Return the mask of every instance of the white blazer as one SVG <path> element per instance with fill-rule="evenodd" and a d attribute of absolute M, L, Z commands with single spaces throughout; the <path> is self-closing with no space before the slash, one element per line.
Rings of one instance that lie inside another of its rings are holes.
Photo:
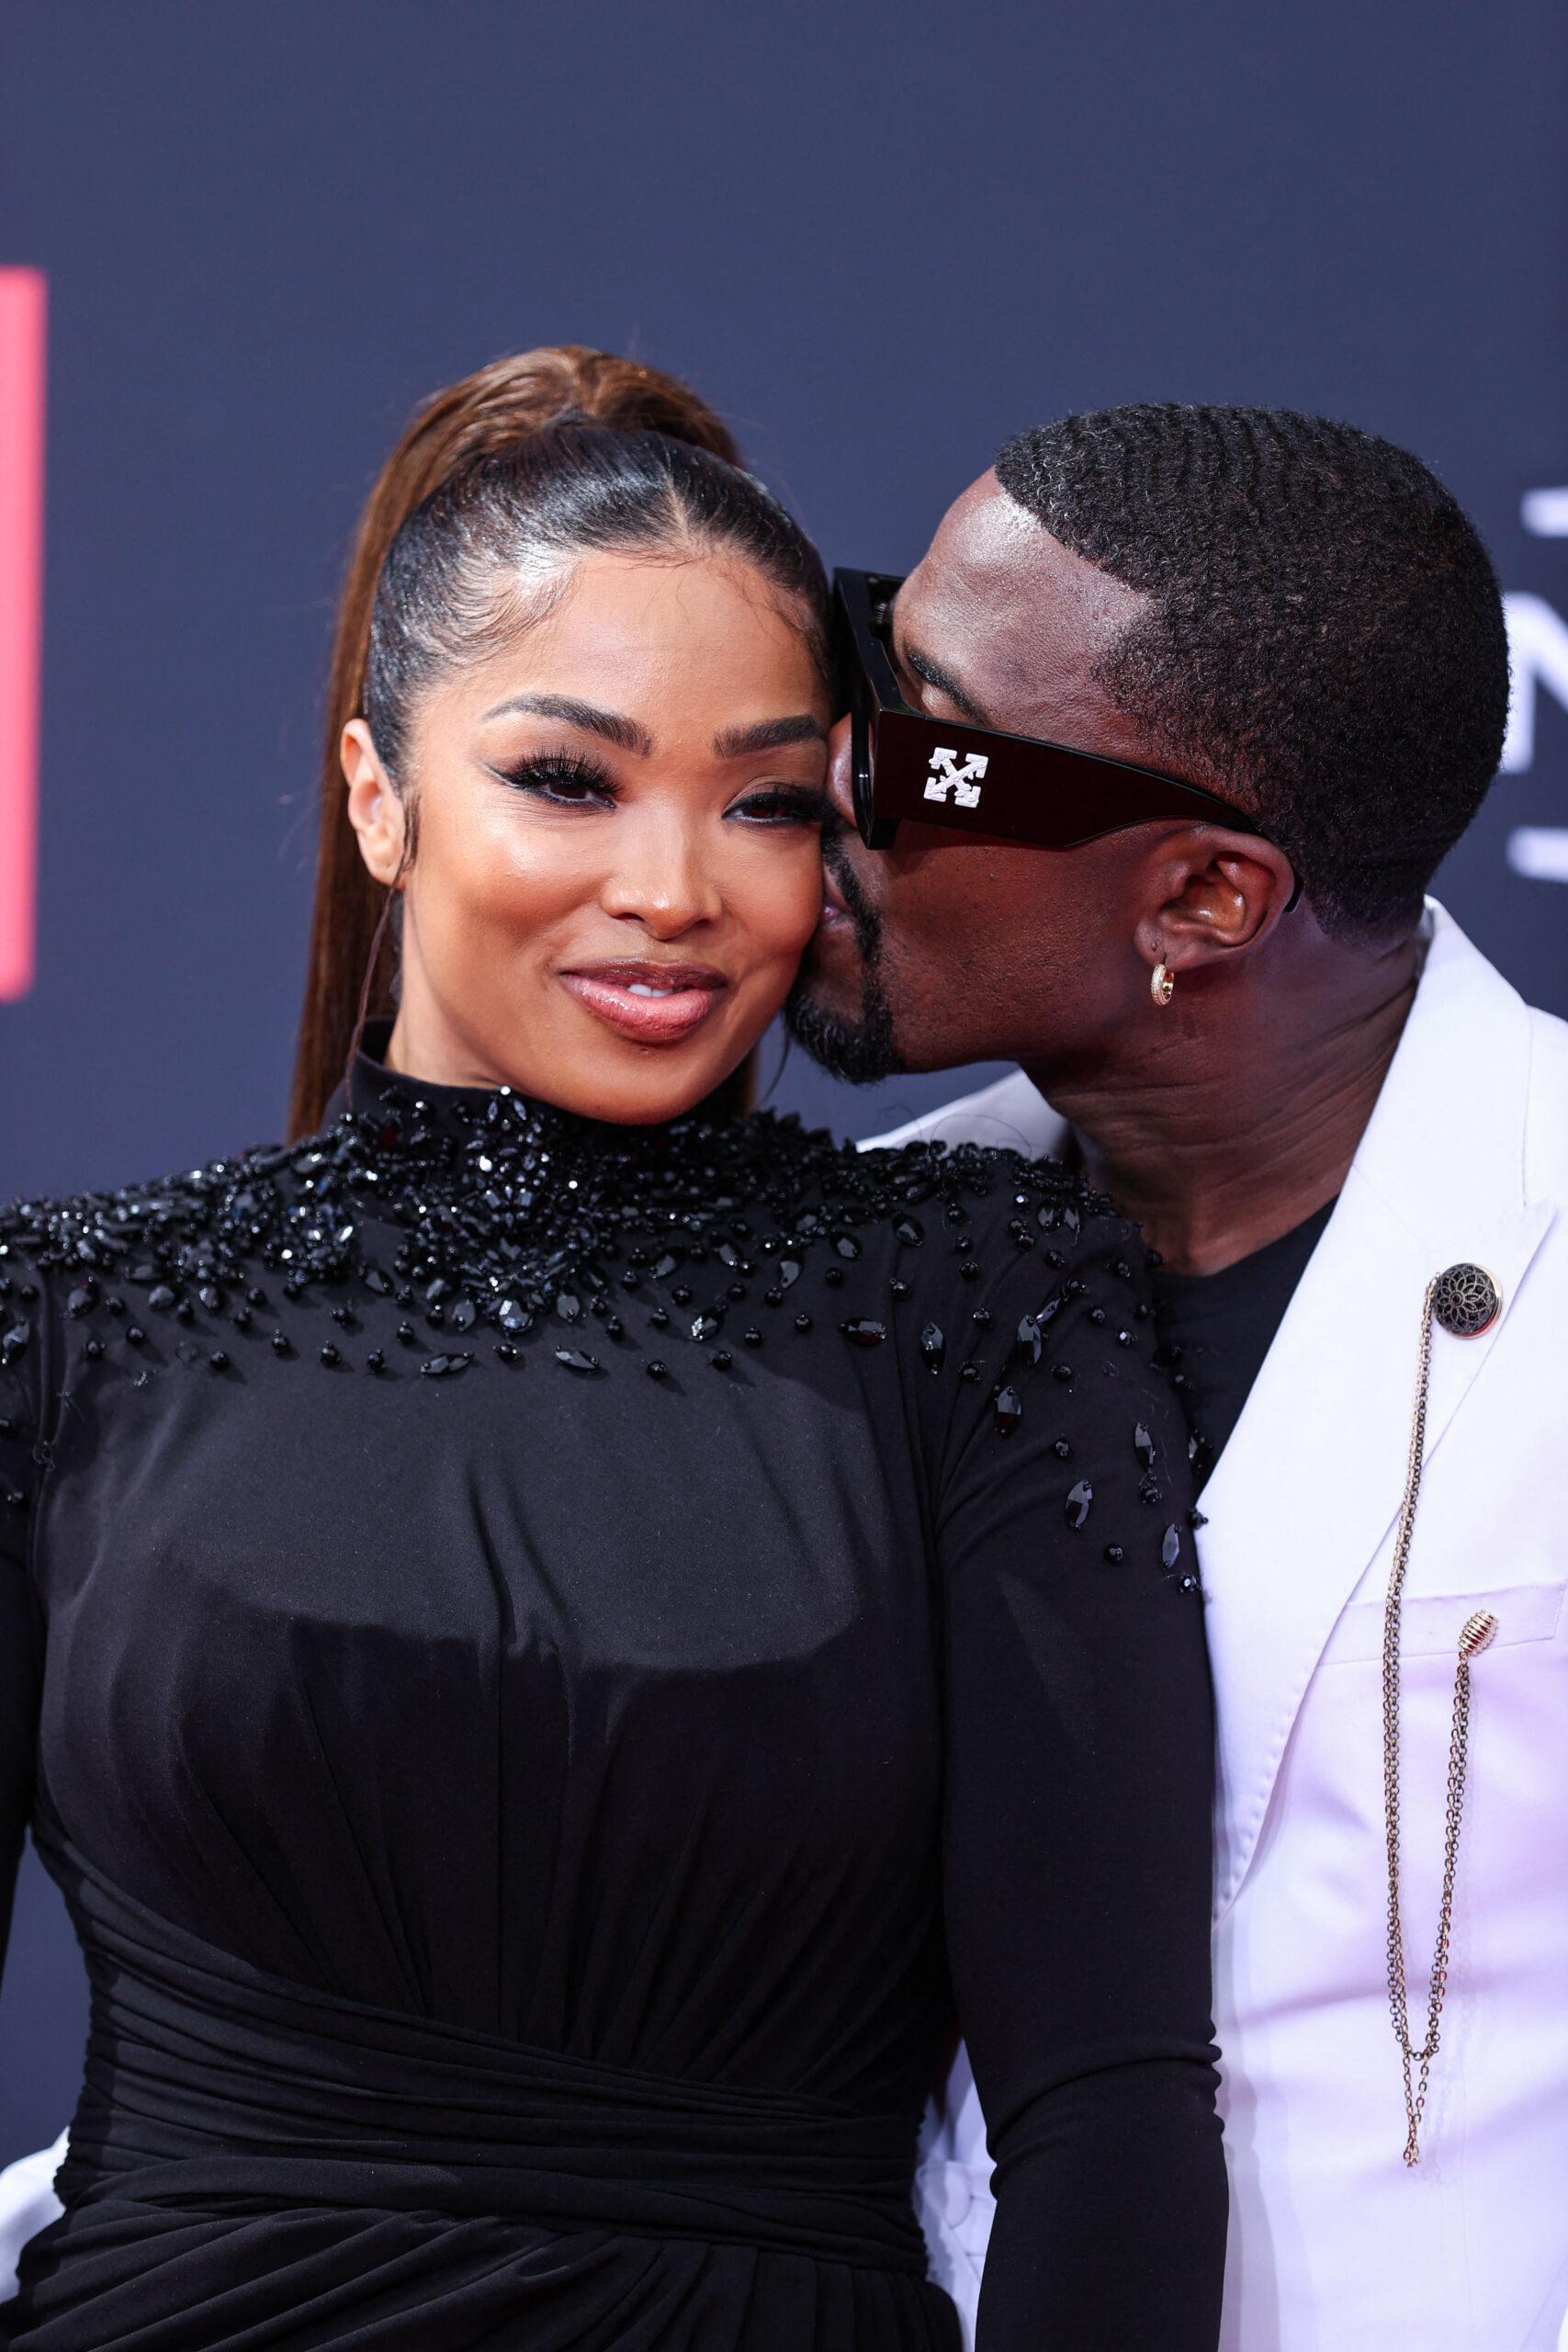
<path fill-rule="evenodd" d="M 1404 1033 L 1340 1198 L 1204 1495 L 1201 1553 L 1220 1730 L 1215 1905 L 1216 2012 L 1233 2205 L 1223 2344 L 1233 2352 L 1540 2352 L 1568 2341 L 1568 1024 L 1529 1008 L 1434 903 L 1425 967 Z M 1404 2167 L 1402 2079 L 1387 2005 L 1380 1657 L 1384 1592 L 1406 1464 L 1423 1294 L 1430 1276 L 1461 1260 L 1487 1267 L 1503 1293 L 1501 1319 L 1478 1340 L 1433 1336 L 1427 1456 L 1404 1605 L 1403 1880 L 1413 2039 L 1421 2034 L 1440 1890 L 1448 1749 L 1458 1634 L 1475 1607 L 1495 1613 L 1498 1634 L 1472 1668 L 1470 1770 L 1458 1871 L 1450 1984 L 1417 2170 Z M 982 2120 L 963 2063 L 929 2133 L 918 2199 L 941 2276 L 971 2326 L 990 2213 Z M 1060 1148 L 1065 1125 L 1020 1074 L 905 1130 L 914 1134 Z"/>
<path fill-rule="evenodd" d="M 1436 907 L 1425 969 L 1405 1032 L 1342 1195 L 1207 1490 L 1201 1544 L 1220 1723 L 1215 1970 L 1233 2212 L 1224 2344 L 1240 2352 L 1547 2352 L 1568 2309 L 1568 1025 L 1529 1009 Z M 1403 1486 L 1422 1295 L 1430 1275 L 1462 1259 L 1486 1265 L 1504 1294 L 1501 1320 L 1480 1340 L 1434 1339 L 1428 1459 L 1404 1605 L 1404 1882 L 1414 2018 L 1419 2030 L 1438 1899 L 1449 1719 L 1458 1629 L 1483 1601 L 1500 1629 L 1473 1668 L 1471 1774 L 1459 1871 L 1450 1985 L 1419 2169 L 1405 2170 L 1400 2069 L 1386 2009 L 1379 1645 L 1391 1532 Z M 972 2324 L 990 2213 L 983 2124 L 962 2059 L 929 2142 L 919 2187 L 934 2266 Z M 1052 1148 L 1065 1127 L 1021 1074 L 908 1131 Z M 37 2161 L 14 2170 L 0 2256 L 56 2211 Z"/>

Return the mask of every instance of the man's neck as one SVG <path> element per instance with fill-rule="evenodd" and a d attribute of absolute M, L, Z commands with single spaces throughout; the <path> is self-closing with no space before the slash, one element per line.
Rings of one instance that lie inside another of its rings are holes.
<path fill-rule="evenodd" d="M 1088 1175 L 1143 1226 L 1145 1238 L 1175 1272 L 1216 1272 L 1293 1229 L 1339 1193 L 1397 1046 L 1417 983 L 1418 947 L 1412 939 L 1381 957 L 1359 957 L 1333 971 L 1333 987 L 1313 987 L 1309 974 L 1274 975 L 1276 985 L 1212 1001 L 1168 1032 L 1143 1031 L 1138 1052 L 1122 1064 L 1069 1072 L 1035 1066 L 1027 1073 L 1077 1132 Z"/>

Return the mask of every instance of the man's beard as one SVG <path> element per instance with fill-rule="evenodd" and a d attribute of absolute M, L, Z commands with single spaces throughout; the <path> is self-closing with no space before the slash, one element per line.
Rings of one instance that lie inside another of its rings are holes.
<path fill-rule="evenodd" d="M 893 1018 L 882 979 L 883 937 L 880 917 L 865 897 L 853 868 L 843 854 L 837 835 L 829 834 L 823 841 L 823 862 L 835 882 L 852 928 L 862 961 L 862 1001 L 858 1020 L 841 1019 L 810 999 L 808 976 L 798 978 L 784 1011 L 788 1034 L 830 1073 L 852 1084 L 869 1084 L 902 1070 L 905 1065 L 895 1043 Z"/>

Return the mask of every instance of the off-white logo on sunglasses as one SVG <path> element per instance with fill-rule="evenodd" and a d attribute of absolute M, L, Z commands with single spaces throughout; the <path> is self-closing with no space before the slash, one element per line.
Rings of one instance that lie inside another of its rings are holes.
<path fill-rule="evenodd" d="M 938 747 L 932 751 L 930 762 L 931 775 L 924 786 L 924 797 L 929 800 L 946 803 L 951 792 L 955 806 L 972 808 L 977 806 L 981 797 L 981 779 L 987 772 L 988 755 L 968 754 L 961 766 L 956 764 L 958 755 L 953 749 Z"/>

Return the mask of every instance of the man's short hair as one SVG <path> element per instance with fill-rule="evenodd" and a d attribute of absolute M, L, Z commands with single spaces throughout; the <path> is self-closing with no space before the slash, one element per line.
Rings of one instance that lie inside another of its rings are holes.
<path fill-rule="evenodd" d="M 1477 530 L 1434 475 L 1406 450 L 1348 425 L 1279 409 L 1139 403 L 1068 417 L 1010 440 L 996 463 L 1001 488 L 1062 544 L 1154 602 L 1103 656 L 1097 675 L 1117 707 L 1146 727 L 1175 766 L 1247 807 L 1292 862 L 1324 927 L 1340 937 L 1372 941 L 1399 936 L 1416 920 L 1426 885 L 1480 807 L 1500 758 L 1508 693 L 1506 637 L 1498 582 Z"/>

